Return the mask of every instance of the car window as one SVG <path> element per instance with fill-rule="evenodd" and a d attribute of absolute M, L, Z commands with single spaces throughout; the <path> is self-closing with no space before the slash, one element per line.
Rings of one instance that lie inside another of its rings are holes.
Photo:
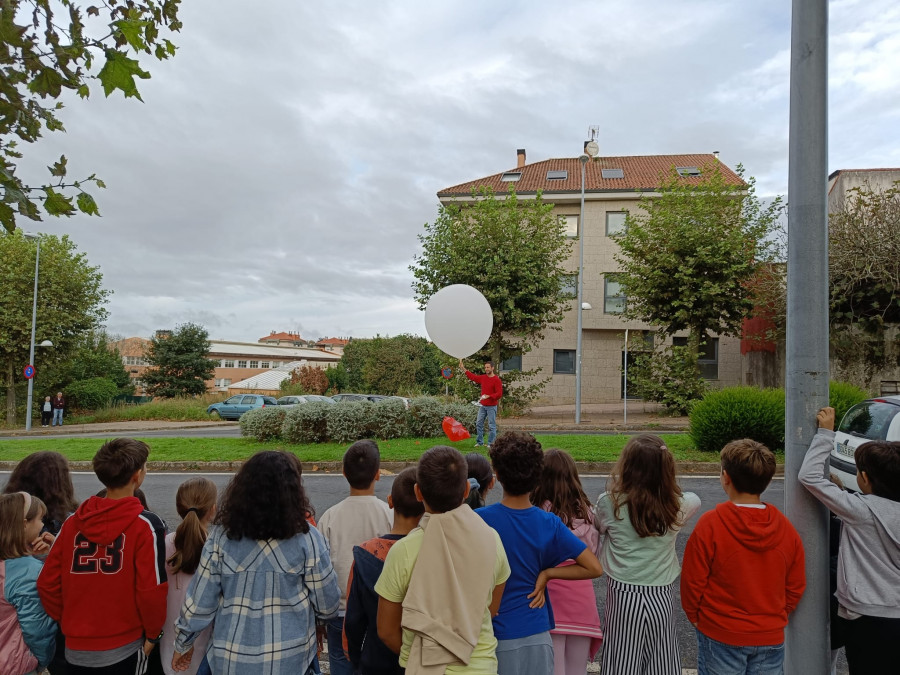
<path fill-rule="evenodd" d="M 239 403 L 242 397 L 240 396 L 233 396 L 224 401 L 224 404 L 229 404 L 233 405 Z"/>
<path fill-rule="evenodd" d="M 241 404 L 245 405 L 250 404 L 252 405 L 256 400 L 256 396 L 248 395 L 244 395 Z"/>
<path fill-rule="evenodd" d="M 263 397 L 263 401 L 265 405 L 278 405 L 278 403 L 276 399 L 271 397 Z"/>
<path fill-rule="evenodd" d="M 891 422 L 900 411 L 900 406 L 878 401 L 867 401 L 851 408 L 844 417 L 838 429 L 840 431 L 858 437 L 874 440 L 885 440 Z"/>

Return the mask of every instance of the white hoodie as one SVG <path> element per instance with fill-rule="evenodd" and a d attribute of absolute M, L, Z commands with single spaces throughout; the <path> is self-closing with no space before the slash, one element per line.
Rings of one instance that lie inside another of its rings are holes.
<path fill-rule="evenodd" d="M 799 473 L 799 480 L 814 496 L 843 521 L 837 569 L 837 590 L 835 594 L 841 606 L 855 613 L 875 617 L 900 618 L 900 503 L 871 494 L 867 495 L 846 492 L 826 478 L 826 467 L 833 445 L 834 431 L 819 429 L 806 454 Z"/>

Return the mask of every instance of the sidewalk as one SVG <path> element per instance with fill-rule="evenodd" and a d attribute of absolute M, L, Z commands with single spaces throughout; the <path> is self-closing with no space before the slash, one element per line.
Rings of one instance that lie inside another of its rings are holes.
<path fill-rule="evenodd" d="M 233 422 L 215 421 L 170 421 L 141 420 L 137 421 L 118 421 L 102 423 L 91 423 L 85 424 L 67 423 L 62 426 L 49 427 L 33 426 L 31 432 L 26 432 L 23 428 L 19 428 L 6 430 L 0 429 L 0 436 L 38 438 L 64 434 L 93 433 L 111 432 L 111 433 L 186 429 L 199 428 L 232 427 L 236 426 Z"/>
<path fill-rule="evenodd" d="M 498 421 L 498 425 L 504 428 L 514 428 L 537 431 L 543 430 L 566 431 L 648 431 L 652 432 L 667 431 L 686 431 L 689 424 L 688 417 L 673 417 L 667 414 L 661 405 L 639 401 L 628 401 L 626 406 L 623 402 L 594 404 L 582 404 L 581 425 L 575 425 L 575 404 L 551 406 L 534 406 L 527 416 L 502 418 Z"/>

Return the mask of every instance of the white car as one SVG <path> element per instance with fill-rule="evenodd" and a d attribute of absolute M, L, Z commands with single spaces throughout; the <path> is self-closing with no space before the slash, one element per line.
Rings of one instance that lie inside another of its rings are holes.
<path fill-rule="evenodd" d="M 329 397 L 317 395 L 297 395 L 293 396 L 285 396 L 278 399 L 277 404 L 283 407 L 292 407 L 300 404 L 314 402 L 322 402 L 330 404 L 334 404 L 334 400 Z"/>
<path fill-rule="evenodd" d="M 860 491 L 857 481 L 857 470 L 854 457 L 855 451 L 861 444 L 873 440 L 900 441 L 900 396 L 888 396 L 865 401 L 851 407 L 844 416 L 836 430 L 833 449 L 830 458 L 831 471 L 839 477 L 846 488 L 856 492 Z"/>

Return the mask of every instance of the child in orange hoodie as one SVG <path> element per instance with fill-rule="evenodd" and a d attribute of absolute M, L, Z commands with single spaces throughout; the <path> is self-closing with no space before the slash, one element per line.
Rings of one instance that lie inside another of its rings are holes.
<path fill-rule="evenodd" d="M 773 506 L 762 502 L 760 496 L 770 482 L 776 467 L 774 454 L 762 444 L 749 439 L 728 443 L 721 452 L 720 482 L 729 500 L 701 517 L 687 543 L 682 565 L 681 602 L 688 618 L 698 631 L 698 674 L 718 673 L 782 672 L 784 654 L 784 629 L 805 588 L 804 552 L 799 535 L 784 515 Z"/>

